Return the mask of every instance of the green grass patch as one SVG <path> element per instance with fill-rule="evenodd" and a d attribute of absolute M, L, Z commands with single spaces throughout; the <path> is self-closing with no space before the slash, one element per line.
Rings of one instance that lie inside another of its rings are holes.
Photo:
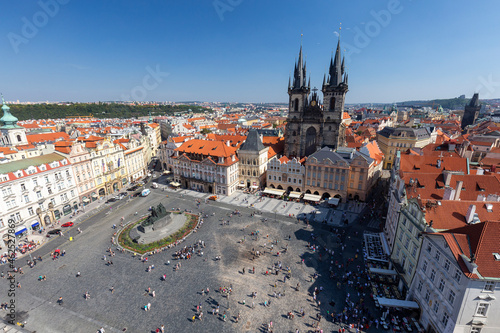
<path fill-rule="evenodd" d="M 198 215 L 187 213 L 183 213 L 186 217 L 186 221 L 182 228 L 181 228 L 173 234 L 167 237 L 151 243 L 143 244 L 136 243 L 130 236 L 130 231 L 136 226 L 140 223 L 147 219 L 147 217 L 141 219 L 136 222 L 129 225 L 120 233 L 118 240 L 119 245 L 126 249 L 142 254 L 153 251 L 157 249 L 162 248 L 171 244 L 183 238 L 188 234 L 196 227 L 198 220 Z M 180 214 L 180 212 L 172 212 L 175 214 Z"/>

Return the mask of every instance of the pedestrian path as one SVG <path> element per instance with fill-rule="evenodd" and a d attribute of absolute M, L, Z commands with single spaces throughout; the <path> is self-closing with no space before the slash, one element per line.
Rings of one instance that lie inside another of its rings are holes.
<path fill-rule="evenodd" d="M 343 222 L 346 219 L 351 224 L 367 204 L 350 201 L 352 202 L 342 203 L 336 208 L 325 206 L 314 206 L 300 202 L 288 201 L 288 202 L 278 199 L 263 197 L 253 194 L 248 194 L 238 190 L 232 196 L 218 196 L 217 201 L 236 206 L 252 208 L 260 212 L 274 213 L 283 216 L 289 216 L 302 219 L 307 219 L 308 221 L 325 223 L 332 226 L 346 226 Z M 176 192 L 183 195 L 194 197 L 198 199 L 207 200 L 212 194 L 199 192 L 186 189 L 176 191 L 167 187 L 165 190 L 171 192 Z"/>

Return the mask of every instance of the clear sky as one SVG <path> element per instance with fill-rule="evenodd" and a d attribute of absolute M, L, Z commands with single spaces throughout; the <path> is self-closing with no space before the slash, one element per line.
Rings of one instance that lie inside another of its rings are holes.
<path fill-rule="evenodd" d="M 500 97 L 500 18 L 500 5 L 499 1 L 431 0 L 372 1 L 294 0 L 279 1 L 257 0 L 42 0 L 38 1 L 10 1 L 2 3 L 0 67 L 0 90 L 7 100 L 34 101 L 87 101 L 130 100 L 184 101 L 188 100 L 246 102 L 287 102 L 288 75 L 293 69 L 303 35 L 303 46 L 312 85 L 320 87 L 338 38 L 337 34 L 341 23 L 341 45 L 347 54 L 346 65 L 349 75 L 349 90 L 346 103 L 383 102 L 454 97 L 464 94 L 468 97 L 478 90 L 481 98 Z"/>

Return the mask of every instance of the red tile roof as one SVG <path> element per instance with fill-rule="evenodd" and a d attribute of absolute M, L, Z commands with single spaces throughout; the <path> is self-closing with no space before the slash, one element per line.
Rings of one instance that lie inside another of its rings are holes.
<path fill-rule="evenodd" d="M 425 219 L 428 225 L 432 219 L 433 223 L 433 228 L 440 231 L 462 227 L 467 225 L 465 218 L 470 205 L 475 205 L 479 220 L 482 222 L 487 221 L 500 221 L 500 202 L 457 201 L 440 201 L 440 205 L 436 203 L 436 200 L 421 200 L 422 204 L 425 208 Z M 488 212 L 485 204 L 491 204 L 493 207 L 492 212 Z"/>
<path fill-rule="evenodd" d="M 56 133 L 51 133 L 31 134 L 27 134 L 26 136 L 29 143 L 36 143 L 53 142 L 59 140 L 65 140 L 69 139 L 69 135 L 67 133 L 63 132 L 54 132 Z"/>
<path fill-rule="evenodd" d="M 500 223 L 488 221 L 487 222 L 470 225 L 436 234 L 443 236 L 465 275 L 470 278 L 476 279 L 480 276 L 469 271 L 461 255 L 462 254 L 466 256 L 469 262 L 474 254 L 475 260 L 474 262 L 477 266 L 477 272 L 484 278 L 500 278 L 500 261 L 495 259 L 493 253 L 500 253 Z"/>
<path fill-rule="evenodd" d="M 467 159 L 459 157 L 444 157 L 440 158 L 442 161 L 441 168 L 437 169 L 437 159 L 435 156 L 405 155 L 401 155 L 400 168 L 401 172 L 408 172 L 431 173 L 441 172 L 442 170 L 457 171 L 463 171 L 465 174 L 467 171 Z"/>

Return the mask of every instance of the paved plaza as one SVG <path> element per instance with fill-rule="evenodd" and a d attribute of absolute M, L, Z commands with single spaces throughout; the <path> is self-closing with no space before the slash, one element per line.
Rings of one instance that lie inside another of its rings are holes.
<path fill-rule="evenodd" d="M 158 189 L 145 198 L 140 197 L 127 201 L 123 200 L 84 219 L 62 237 L 56 237 L 31 255 L 44 257 L 34 268 L 23 267 L 24 274 L 15 276 L 21 285 L 16 294 L 18 321 L 26 321 L 26 330 L 40 332 L 94 332 L 101 327 L 110 332 L 153 332 L 163 324 L 166 332 L 265 332 L 272 320 L 274 332 L 312 332 L 318 324 L 317 313 L 323 316 L 318 326 L 326 332 L 338 331 L 339 324 L 326 317 L 332 312 L 341 313 L 348 292 L 353 303 L 365 298 L 367 307 L 374 316 L 378 316 L 368 295 L 358 294 L 353 287 L 342 286 L 337 288 L 336 279 L 330 279 L 330 260 L 345 264 L 352 258 L 351 269 L 356 272 L 356 266 L 363 267 L 362 256 L 354 259 L 357 248 L 361 252 L 362 233 L 356 219 L 363 206 L 353 203 L 341 205 L 338 210 L 282 201 L 238 193 L 215 202 L 206 200 L 209 195 L 185 190 L 174 191 Z M 202 227 L 177 247 L 149 256 L 147 263 L 127 252 L 120 252 L 110 243 L 115 230 L 112 226 L 119 223 L 122 215 L 127 223 L 147 213 L 147 207 L 161 203 L 168 209 L 180 208 L 202 213 L 205 217 Z M 195 254 L 190 260 L 175 260 L 172 253 L 200 241 L 205 242 L 202 256 Z M 56 248 L 65 249 L 66 255 L 54 260 L 48 254 Z M 295 218 L 301 214 L 311 220 L 328 222 L 311 222 L 309 226 Z M 345 211 L 350 225 L 340 227 L 340 218 Z M 7 279 L 0 279 L 0 289 L 7 291 Z M 281 262 L 282 269 L 275 275 L 272 267 Z M 324 248 L 335 251 L 333 257 L 328 259 Z M 232 288 L 229 297 L 219 288 Z M 320 251 L 313 251 L 308 245 L 320 245 Z M 322 290 L 314 301 L 313 294 L 315 288 Z M 197 308 L 201 305 L 203 317 L 199 320 Z M 107 251 L 109 247 L 117 254 L 112 258 Z M 337 237 L 335 230 L 345 230 L 341 237 Z M 24 257 L 16 263 L 21 266 L 27 262 Z M 292 277 L 285 280 L 288 266 Z M 294 319 L 287 319 L 288 312 L 294 313 Z M 46 275 L 46 281 L 37 280 L 40 275 Z M 219 315 L 210 314 L 219 306 Z M 63 297 L 63 305 L 56 303 L 59 297 Z M 5 291 L 1 297 L 2 303 L 6 298 Z M 75 227 L 80 227 L 83 232 L 79 234 Z M 347 244 L 344 251 L 340 251 L 343 244 Z M 150 311 L 143 309 L 150 303 Z M 182 267 L 173 270 L 179 262 Z M 85 300 L 86 291 L 91 296 Z M 367 332 L 377 332 L 373 327 Z M 154 270 L 146 271 L 153 264 Z M 261 256 L 253 256 L 257 250 Z M 240 215 L 232 214 L 237 209 Z M 306 316 L 299 315 L 302 309 Z"/>

